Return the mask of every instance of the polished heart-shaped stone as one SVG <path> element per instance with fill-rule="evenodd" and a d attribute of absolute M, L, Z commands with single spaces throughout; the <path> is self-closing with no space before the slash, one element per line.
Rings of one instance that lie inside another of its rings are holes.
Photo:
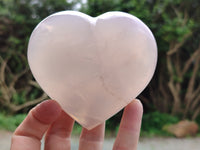
<path fill-rule="evenodd" d="M 109 12 L 94 18 L 80 12 L 70 11 L 62 11 L 54 14 L 46 18 L 38 24 L 31 35 L 28 47 L 28 61 L 32 72 L 35 78 L 44 91 L 53 99 L 59 102 L 65 112 L 67 113 L 84 127 L 90 129 L 103 122 L 119 111 L 134 99 L 147 86 L 153 75 L 157 60 L 157 46 L 153 35 L 147 26 L 139 19 L 129 14 L 121 12 Z"/>

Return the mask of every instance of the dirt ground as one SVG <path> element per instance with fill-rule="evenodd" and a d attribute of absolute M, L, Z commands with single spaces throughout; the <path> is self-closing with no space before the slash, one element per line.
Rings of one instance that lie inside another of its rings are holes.
<path fill-rule="evenodd" d="M 141 138 L 139 142 L 138 149 L 139 150 L 200 150 L 200 137 L 192 138 L 179 139 L 173 138 L 161 138 L 155 137 L 153 138 Z M 0 150 L 8 150 L 10 149 L 10 145 L 12 133 L 10 132 L 4 131 L 0 131 Z M 104 146 L 103 150 L 112 150 L 112 146 L 114 142 L 114 138 L 108 138 L 110 139 L 105 139 Z M 78 150 L 78 138 L 74 137 L 72 139 L 72 150 Z"/>

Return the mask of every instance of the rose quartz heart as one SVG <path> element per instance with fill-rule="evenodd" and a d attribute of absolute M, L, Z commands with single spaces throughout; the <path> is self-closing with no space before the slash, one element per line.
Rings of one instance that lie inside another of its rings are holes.
<path fill-rule="evenodd" d="M 29 41 L 28 52 L 28 59 L 30 67 L 35 78 L 45 92 L 53 99 L 59 102 L 63 109 L 67 113 L 84 127 L 90 129 L 105 121 L 124 107 L 136 97 L 148 84 L 154 72 L 157 60 L 157 49 L 155 40 L 153 35 L 147 26 L 139 19 L 129 14 L 121 12 L 109 12 L 94 18 L 79 12 L 71 11 L 63 11 L 52 15 L 40 22 L 34 30 Z"/>

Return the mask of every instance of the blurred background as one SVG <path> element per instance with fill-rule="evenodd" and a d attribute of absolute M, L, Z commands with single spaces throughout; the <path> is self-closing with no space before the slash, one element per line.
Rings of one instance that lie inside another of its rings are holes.
<path fill-rule="evenodd" d="M 192 135 L 200 136 L 200 132 L 197 130 L 200 123 L 200 0 L 56 0 L 0 0 L 0 129 L 4 130 L 13 131 L 25 117 L 27 112 L 38 103 L 49 97 L 43 92 L 35 81 L 30 71 L 27 61 L 27 46 L 31 33 L 36 25 L 43 19 L 52 13 L 65 10 L 75 10 L 83 12 L 94 17 L 99 15 L 108 11 L 120 11 L 127 12 L 136 16 L 142 20 L 152 31 L 156 39 L 158 47 L 158 62 L 156 71 L 152 80 L 146 89 L 138 96 L 144 106 L 144 114 L 141 132 L 141 136 L 148 137 L 156 136 L 173 137 L 184 137 Z M 115 136 L 117 132 L 122 113 L 121 111 L 106 122 L 106 134 L 109 138 Z M 78 135 L 82 129 L 77 123 L 74 128 L 74 135 Z M 182 126 L 183 130 L 177 132 Z"/>

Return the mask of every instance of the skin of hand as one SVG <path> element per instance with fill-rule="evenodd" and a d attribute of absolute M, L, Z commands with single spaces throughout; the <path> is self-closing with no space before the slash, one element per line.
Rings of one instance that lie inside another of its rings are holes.
<path fill-rule="evenodd" d="M 74 121 L 70 116 L 63 111 L 61 107 L 56 101 L 52 100 L 46 100 L 35 107 L 30 111 L 25 119 L 18 127 L 14 133 L 12 137 L 11 150 L 41 150 L 41 140 L 45 133 L 45 150 L 71 150 L 70 142 L 70 138 L 73 127 Z M 118 134 L 114 143 L 113 150 L 136 150 L 139 138 L 143 109 L 141 102 L 138 100 L 134 100 L 125 107 L 121 121 Z M 105 122 L 91 130 L 86 130 L 88 129 L 83 128 L 80 136 L 79 145 L 79 150 L 102 150 L 103 145 L 105 126 Z"/>

